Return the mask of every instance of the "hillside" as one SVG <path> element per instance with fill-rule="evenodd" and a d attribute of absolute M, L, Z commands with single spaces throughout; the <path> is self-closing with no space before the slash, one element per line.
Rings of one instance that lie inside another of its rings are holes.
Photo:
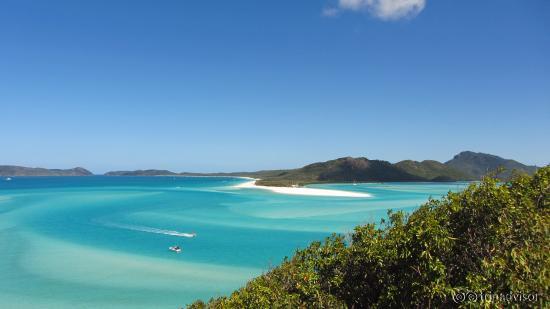
<path fill-rule="evenodd" d="M 525 173 L 531 175 L 537 170 L 537 166 L 531 166 L 525 165 L 514 160 L 504 159 L 498 156 L 482 153 L 477 153 L 469 151 L 464 151 L 454 156 L 454 158 L 446 162 L 445 165 L 454 169 L 470 175 L 476 179 L 479 179 L 483 176 L 500 168 L 504 168 L 504 171 L 498 175 L 500 177 L 504 179 L 509 178 L 514 170 L 516 171 Z"/>
<path fill-rule="evenodd" d="M 78 167 L 70 169 L 54 169 L 38 168 L 34 168 L 18 166 L 4 165 L 0 165 L 0 176 L 64 176 L 89 176 L 93 174 L 84 168 Z"/>
<path fill-rule="evenodd" d="M 550 240 L 550 166 L 538 170 L 534 176 L 522 176 L 503 184 L 493 178 L 485 178 L 481 183 L 473 183 L 461 193 L 451 193 L 439 200 L 430 200 L 409 216 L 402 212 L 388 213 L 389 221 L 358 226 L 351 235 L 334 235 L 323 242 L 313 242 L 309 247 L 297 251 L 292 258 L 286 258 L 281 265 L 248 282 L 245 286 L 229 295 L 212 299 L 207 302 L 197 301 L 187 307 L 191 309 L 213 308 L 477 308 L 547 308 L 549 304 L 550 282 L 550 251 L 548 247 Z M 499 297 L 486 298 L 480 293 L 490 293 Z"/>
<path fill-rule="evenodd" d="M 418 176 L 431 181 L 447 181 L 466 180 L 470 180 L 474 179 L 474 177 L 437 161 L 432 160 L 416 161 L 408 160 L 404 160 L 399 162 L 393 165 L 411 174 Z"/>
<path fill-rule="evenodd" d="M 510 178 L 514 170 L 531 175 L 536 171 L 538 167 L 525 165 L 513 160 L 503 159 L 497 156 L 480 153 L 462 152 L 446 163 L 430 160 L 419 161 L 406 160 L 393 164 L 386 161 L 347 157 L 329 161 L 311 164 L 301 168 L 283 171 L 271 174 L 266 174 L 262 177 L 256 177 L 252 174 L 248 177 L 262 178 L 257 182 L 259 185 L 276 186 L 303 185 L 314 183 L 343 182 L 389 182 L 394 181 L 398 182 L 407 181 L 466 181 L 477 180 L 501 167 L 505 170 L 498 174 L 498 178 L 505 180 Z"/>
<path fill-rule="evenodd" d="M 356 158 L 346 157 L 333 160 L 311 164 L 298 169 L 284 171 L 276 175 L 263 178 L 257 182 L 260 185 L 276 186 L 303 185 L 311 183 L 344 182 L 375 182 L 398 181 L 421 181 L 426 179 L 408 173 L 396 167 L 387 161 L 375 160 L 370 160 L 366 158 Z"/>
<path fill-rule="evenodd" d="M 252 172 L 211 173 L 195 173 L 187 172 L 177 173 L 166 170 L 157 170 L 115 171 L 106 173 L 107 176 L 208 176 L 249 177 L 261 179 L 256 182 L 260 185 L 277 186 L 305 185 L 314 183 L 365 182 L 440 181 L 461 181 L 478 180 L 487 173 L 502 167 L 506 170 L 498 175 L 502 179 L 510 178 L 514 169 L 532 175 L 538 167 L 525 165 L 516 161 L 503 159 L 497 156 L 480 153 L 462 152 L 446 163 L 430 160 L 419 161 L 405 160 L 394 164 L 381 160 L 372 160 L 362 157 L 358 158 L 346 157 L 328 161 L 310 164 L 301 168 L 281 170 L 267 170 Z"/>
<path fill-rule="evenodd" d="M 161 175 L 180 176 L 233 176 L 259 178 L 258 184 L 262 185 L 275 186 L 303 185 L 313 183 L 340 182 L 345 182 L 394 181 L 426 181 L 427 179 L 410 174 L 394 166 L 390 163 L 386 161 L 376 160 L 369 160 L 365 158 L 355 158 L 347 157 L 344 158 L 311 164 L 298 169 L 280 170 L 268 170 L 253 172 L 213 173 L 193 173 L 185 172 L 179 173 L 163 170 L 116 171 L 106 173 L 107 176 L 157 176 Z"/>

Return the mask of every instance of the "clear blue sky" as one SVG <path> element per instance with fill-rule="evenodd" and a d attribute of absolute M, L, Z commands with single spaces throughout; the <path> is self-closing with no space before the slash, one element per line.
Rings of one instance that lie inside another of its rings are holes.
<path fill-rule="evenodd" d="M 312 162 L 350 155 L 391 161 L 432 159 L 446 161 L 461 150 L 488 152 L 530 164 L 547 165 L 550 151 L 550 0 L 393 0 L 275 1 L 183 1 L 144 1 L 128 0 L 58 1 L 0 0 L 0 163 L 57 168 L 83 166 L 97 173 L 115 169 L 164 168 L 176 171 L 228 171 L 294 167 Z"/>

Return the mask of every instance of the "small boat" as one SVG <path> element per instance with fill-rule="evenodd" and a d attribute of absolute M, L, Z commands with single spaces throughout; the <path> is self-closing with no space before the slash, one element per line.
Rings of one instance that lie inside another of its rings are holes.
<path fill-rule="evenodd" d="M 13 180 L 11 179 L 13 178 L 8 177 L 4 180 L 9 181 Z"/>
<path fill-rule="evenodd" d="M 182 251 L 181 247 L 177 246 L 173 246 L 169 247 L 169 250 L 174 252 L 179 253 Z"/>

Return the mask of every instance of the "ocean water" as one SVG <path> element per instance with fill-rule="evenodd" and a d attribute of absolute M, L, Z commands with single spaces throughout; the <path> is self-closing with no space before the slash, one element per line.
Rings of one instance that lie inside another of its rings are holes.
<path fill-rule="evenodd" d="M 228 294 L 254 277 L 276 265 L 286 256 L 291 256 L 296 249 L 335 233 L 348 233 L 358 224 L 376 222 L 385 217 L 388 209 L 411 211 L 431 197 L 437 198 L 449 192 L 463 189 L 467 183 L 387 183 L 314 185 L 310 187 L 371 193 L 369 198 L 325 197 L 286 195 L 258 189 L 242 189 L 233 187 L 247 180 L 237 178 L 211 177 L 94 177 L 14 177 L 10 182 L 0 178 L 0 308 L 180 308 L 193 301 Z M 180 245 L 184 251 L 179 254 L 167 250 L 172 245 Z"/>

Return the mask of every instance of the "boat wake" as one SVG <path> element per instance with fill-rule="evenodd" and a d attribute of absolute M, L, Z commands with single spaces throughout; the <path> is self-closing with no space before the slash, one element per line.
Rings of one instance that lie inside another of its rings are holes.
<path fill-rule="evenodd" d="M 101 222 L 103 225 L 111 227 L 129 230 L 144 232 L 151 233 L 168 235 L 173 236 L 191 238 L 196 237 L 196 233 L 188 233 L 170 230 L 167 230 L 149 227 L 132 225 L 122 224 L 107 222 Z"/>

